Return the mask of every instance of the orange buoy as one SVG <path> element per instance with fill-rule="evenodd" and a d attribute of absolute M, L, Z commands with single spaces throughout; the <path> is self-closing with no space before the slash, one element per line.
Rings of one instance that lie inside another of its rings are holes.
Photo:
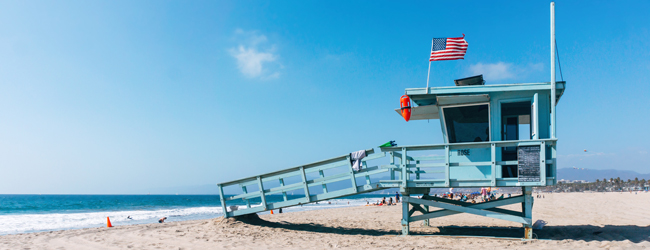
<path fill-rule="evenodd" d="M 270 210 L 270 214 L 274 214 L 273 210 Z"/>
<path fill-rule="evenodd" d="M 411 106 L 410 99 L 407 95 L 403 95 L 400 99 L 400 103 L 401 111 L 403 117 L 407 123 L 410 119 L 411 115 Z"/>
<path fill-rule="evenodd" d="M 112 227 L 112 225 L 110 221 L 109 217 L 107 217 L 107 227 Z"/>

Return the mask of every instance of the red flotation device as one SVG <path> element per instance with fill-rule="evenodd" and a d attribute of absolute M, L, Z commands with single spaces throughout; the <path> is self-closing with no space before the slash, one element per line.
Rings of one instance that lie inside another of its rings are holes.
<path fill-rule="evenodd" d="M 411 115 L 411 110 L 410 99 L 407 95 L 403 95 L 400 99 L 401 112 L 403 117 L 407 123 L 410 119 Z"/>

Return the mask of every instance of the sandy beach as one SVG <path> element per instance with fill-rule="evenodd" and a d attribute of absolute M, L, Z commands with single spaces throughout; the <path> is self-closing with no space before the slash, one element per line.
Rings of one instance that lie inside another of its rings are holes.
<path fill-rule="evenodd" d="M 401 206 L 378 207 L 367 206 L 287 213 L 259 215 L 259 219 L 239 220 L 233 218 L 136 225 L 46 232 L 0 236 L 0 249 L 307 249 L 339 248 L 356 249 L 520 249 L 592 249 L 596 248 L 615 249 L 639 249 L 650 248 L 650 193 L 563 193 L 559 194 L 545 194 L 545 199 L 535 199 L 533 219 L 549 222 L 542 230 L 534 230 L 535 235 L 539 240 L 525 241 L 514 239 L 503 239 L 472 237 L 458 237 L 464 235 L 510 237 L 520 238 L 524 234 L 520 224 L 471 215 L 461 214 L 431 220 L 431 227 L 424 227 L 420 221 L 411 223 L 412 236 L 400 237 Z M 515 210 L 517 205 L 504 207 Z"/>

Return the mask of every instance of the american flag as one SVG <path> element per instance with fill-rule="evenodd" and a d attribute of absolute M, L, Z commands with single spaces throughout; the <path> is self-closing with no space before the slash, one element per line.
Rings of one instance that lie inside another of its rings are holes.
<path fill-rule="evenodd" d="M 429 61 L 454 60 L 460 59 L 464 59 L 464 56 L 467 50 L 468 44 L 464 38 L 465 36 L 463 33 L 463 37 L 453 38 L 433 38 L 431 52 Z"/>

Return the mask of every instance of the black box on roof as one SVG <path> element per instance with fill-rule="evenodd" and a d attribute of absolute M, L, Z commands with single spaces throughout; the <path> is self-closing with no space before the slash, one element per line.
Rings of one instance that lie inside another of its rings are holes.
<path fill-rule="evenodd" d="M 456 86 L 461 86 L 480 85 L 484 85 L 485 82 L 482 75 L 476 75 L 478 76 L 474 76 L 460 79 L 454 80 Z"/>

